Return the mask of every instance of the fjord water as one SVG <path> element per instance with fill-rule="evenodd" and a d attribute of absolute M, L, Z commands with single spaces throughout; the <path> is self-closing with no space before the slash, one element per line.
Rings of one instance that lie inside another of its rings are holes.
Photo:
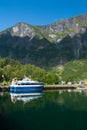
<path fill-rule="evenodd" d="M 87 97 L 86 93 L 82 92 L 70 92 L 64 91 L 66 92 L 54 91 L 50 91 L 48 92 L 44 92 L 44 94 L 40 97 L 33 99 L 32 99 L 27 102 L 19 101 L 20 100 L 13 102 L 11 101 L 11 97 L 9 93 L 0 93 L 0 130 L 41 130 L 87 130 Z"/>

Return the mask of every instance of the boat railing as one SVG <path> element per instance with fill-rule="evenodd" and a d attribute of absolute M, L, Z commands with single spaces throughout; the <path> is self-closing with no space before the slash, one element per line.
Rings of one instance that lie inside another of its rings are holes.
<path fill-rule="evenodd" d="M 17 85 L 18 84 L 18 80 L 17 79 L 13 79 L 11 84 L 13 85 Z"/>

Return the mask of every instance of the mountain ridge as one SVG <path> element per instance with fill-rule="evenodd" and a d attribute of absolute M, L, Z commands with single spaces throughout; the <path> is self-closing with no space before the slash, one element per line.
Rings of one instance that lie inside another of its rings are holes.
<path fill-rule="evenodd" d="M 22 22 L 18 23 L 11 27 L 1 32 L 0 33 L 0 57 L 7 57 L 19 60 L 23 63 L 28 63 L 36 65 L 40 67 L 44 67 L 48 66 L 48 67 L 52 66 L 56 66 L 60 64 L 63 64 L 71 60 L 85 58 L 87 58 L 87 14 L 83 14 L 85 15 L 80 15 L 69 19 L 65 19 L 57 22 L 55 22 L 49 25 L 41 26 L 36 26 Z"/>

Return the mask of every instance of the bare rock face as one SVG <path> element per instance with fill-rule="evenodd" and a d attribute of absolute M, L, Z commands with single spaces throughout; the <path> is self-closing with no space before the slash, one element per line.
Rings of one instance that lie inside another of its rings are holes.
<path fill-rule="evenodd" d="M 39 26 L 34 26 L 29 24 L 23 23 L 21 22 L 12 27 L 8 30 L 11 35 L 12 36 L 27 37 L 29 37 L 31 39 L 36 36 L 38 36 L 39 39 L 47 38 L 46 39 L 54 42 L 55 43 L 60 43 L 60 41 L 67 36 L 70 36 L 72 39 L 75 35 L 80 34 L 82 34 L 86 32 L 87 30 L 87 14 L 83 14 L 85 15 L 80 15 L 69 19 L 65 19 L 60 21 L 55 22 L 49 25 Z"/>
<path fill-rule="evenodd" d="M 65 20 L 58 21 L 49 25 L 41 27 L 41 28 L 45 33 L 46 31 L 46 33 L 50 38 L 56 42 L 60 42 L 61 40 L 59 39 L 62 39 L 68 35 L 71 37 L 72 37 L 79 33 L 83 33 L 86 32 L 87 26 L 87 14 L 83 14 L 85 15 L 79 15 L 79 16 L 68 19 L 63 19 Z"/>
<path fill-rule="evenodd" d="M 34 29 L 27 24 L 23 23 L 19 23 L 17 24 L 13 27 L 12 27 L 10 31 L 11 31 L 11 35 L 13 36 L 26 37 L 24 36 L 33 37 L 35 36 L 35 32 Z"/>

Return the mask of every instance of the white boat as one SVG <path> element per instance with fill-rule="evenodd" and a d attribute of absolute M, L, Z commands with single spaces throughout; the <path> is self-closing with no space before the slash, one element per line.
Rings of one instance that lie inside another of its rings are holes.
<path fill-rule="evenodd" d="M 31 95 L 32 95 L 32 93 L 35 95 L 37 95 L 42 92 L 44 88 L 44 84 L 42 82 L 34 81 L 26 77 L 22 80 L 19 80 L 13 79 L 11 84 L 10 87 L 10 92 L 19 93 L 26 93 L 27 95 L 27 93 Z"/>

